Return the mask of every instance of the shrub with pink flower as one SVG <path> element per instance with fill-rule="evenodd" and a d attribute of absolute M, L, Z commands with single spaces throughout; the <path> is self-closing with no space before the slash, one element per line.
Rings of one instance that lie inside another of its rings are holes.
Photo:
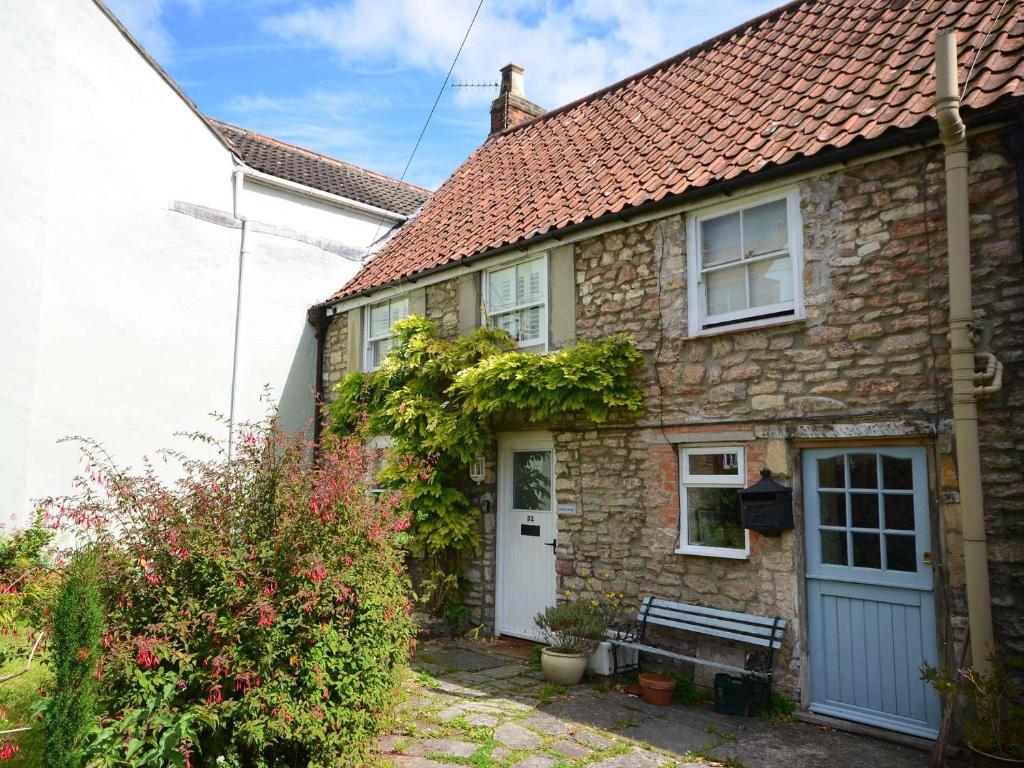
<path fill-rule="evenodd" d="M 212 765 L 220 755 L 245 767 L 358 765 L 390 715 L 414 633 L 408 610 L 410 592 L 401 549 L 409 522 L 397 495 L 369 493 L 369 453 L 355 441 L 326 440 L 313 460 L 309 443 L 285 436 L 272 422 L 247 428 L 232 457 L 201 461 L 173 455 L 183 468 L 181 480 L 167 485 L 152 470 L 132 475 L 104 460 L 97 446 L 88 447 L 89 472 L 76 499 L 54 500 L 47 506 L 52 520 L 87 532 L 102 563 L 107 620 L 98 671 L 103 713 L 91 752 L 99 765 L 125 759 L 137 766 L 177 764 Z"/>

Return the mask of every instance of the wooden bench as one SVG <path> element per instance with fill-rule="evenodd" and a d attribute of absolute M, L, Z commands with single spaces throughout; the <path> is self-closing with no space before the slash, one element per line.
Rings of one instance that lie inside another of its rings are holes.
<path fill-rule="evenodd" d="M 609 641 L 612 645 L 614 670 L 619 672 L 616 648 L 629 648 L 638 652 L 637 663 L 629 667 L 639 670 L 642 654 L 646 653 L 716 668 L 741 675 L 745 679 L 755 679 L 767 682 L 766 703 L 771 702 L 774 651 L 780 648 L 786 622 L 778 617 L 772 618 L 680 603 L 649 596 L 644 600 L 636 622 L 621 627 Z M 747 654 L 743 668 L 718 662 L 677 653 L 651 644 L 647 636 L 647 630 L 651 625 L 694 634 L 734 641 L 762 649 Z"/>

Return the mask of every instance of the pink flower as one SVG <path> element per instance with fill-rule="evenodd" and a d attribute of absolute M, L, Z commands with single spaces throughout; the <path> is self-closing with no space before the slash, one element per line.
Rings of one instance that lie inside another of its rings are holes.
<path fill-rule="evenodd" d="M 159 666 L 160 660 L 149 649 L 140 648 L 136 656 L 136 660 L 140 667 L 147 670 Z"/>
<path fill-rule="evenodd" d="M 266 605 L 262 605 L 259 607 L 260 615 L 257 624 L 258 627 L 268 627 L 272 626 L 276 617 L 276 611 L 270 606 Z"/>
<path fill-rule="evenodd" d="M 20 747 L 15 743 L 11 741 L 5 741 L 0 744 L 0 761 L 8 760 L 16 754 L 20 752 Z"/>

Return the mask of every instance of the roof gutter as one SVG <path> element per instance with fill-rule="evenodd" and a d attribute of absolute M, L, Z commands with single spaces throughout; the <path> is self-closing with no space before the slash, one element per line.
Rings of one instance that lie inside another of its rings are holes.
<path fill-rule="evenodd" d="M 968 150 L 965 125 L 961 117 L 955 29 L 939 32 L 936 41 L 936 80 L 935 107 L 940 136 L 944 147 L 947 219 L 949 290 L 949 327 L 953 411 L 972 666 L 982 674 L 991 672 L 990 656 L 994 641 L 978 430 L 977 395 L 997 390 L 1001 382 L 1002 365 L 989 354 L 987 370 L 976 376 L 976 341 L 978 328 L 973 316 L 969 218 L 968 169 Z"/>
<path fill-rule="evenodd" d="M 871 155 L 915 144 L 923 145 L 936 139 L 938 133 L 934 124 L 930 122 L 924 126 L 892 132 L 877 139 L 855 142 L 828 152 L 803 158 L 690 190 L 678 195 L 672 195 L 613 213 L 575 223 L 562 228 L 538 234 L 526 239 L 494 248 L 423 270 L 412 275 L 384 283 L 324 302 L 318 306 L 329 307 L 373 294 L 385 289 L 414 284 L 424 278 L 445 270 L 472 265 L 480 261 L 514 251 L 526 251 L 534 244 L 548 240 L 559 240 L 614 219 L 628 220 L 650 213 L 719 196 L 729 197 L 747 187 L 766 183 L 833 165 L 846 163 Z M 971 115 L 971 127 L 975 128 L 1021 116 L 1022 108 L 1018 105 L 1009 105 Z"/>
<path fill-rule="evenodd" d="M 244 176 L 261 185 L 276 188 L 336 206 L 387 219 L 397 223 L 405 222 L 409 217 L 402 214 L 321 190 L 303 184 L 278 177 L 252 168 L 240 162 L 239 167 Z"/>

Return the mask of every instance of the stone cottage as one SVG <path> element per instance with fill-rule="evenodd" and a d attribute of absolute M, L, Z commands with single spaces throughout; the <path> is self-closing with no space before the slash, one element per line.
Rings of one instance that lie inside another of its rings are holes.
<path fill-rule="evenodd" d="M 1024 651 L 1024 469 L 1024 354 L 1020 176 L 1024 106 L 1024 6 L 985 0 L 882 2 L 875 0 L 799 0 L 568 105 L 535 116 L 518 67 L 506 67 L 489 138 L 349 282 L 313 313 L 322 324 L 322 389 L 325 394 L 348 372 L 375 368 L 389 348 L 391 323 L 408 313 L 425 314 L 453 337 L 487 323 L 505 329 L 536 354 L 623 331 L 633 335 L 645 357 L 646 410 L 640 418 L 601 425 L 554 425 L 502 434 L 477 493 L 485 544 L 468 572 L 474 621 L 498 635 L 533 636 L 532 616 L 563 593 L 624 592 L 636 604 L 646 595 L 787 619 L 786 640 L 775 662 L 785 686 L 812 712 L 925 737 L 936 735 L 939 703 L 918 677 L 921 662 L 949 662 L 977 612 L 1005 647 Z M 955 31 L 968 157 L 970 275 L 973 303 L 978 372 L 967 371 L 969 399 L 977 399 L 985 529 L 968 537 L 961 528 L 961 483 L 953 421 L 948 260 L 946 147 L 935 118 L 935 44 L 939 30 Z M 743 527 L 738 493 L 764 470 L 793 490 L 794 529 L 766 536 Z M 520 503 L 517 488 L 526 469 L 549 478 L 549 492 Z M 702 640 L 689 646 L 699 656 L 742 659 L 742 648 Z M 981 568 L 980 594 L 968 606 L 967 575 Z"/>

